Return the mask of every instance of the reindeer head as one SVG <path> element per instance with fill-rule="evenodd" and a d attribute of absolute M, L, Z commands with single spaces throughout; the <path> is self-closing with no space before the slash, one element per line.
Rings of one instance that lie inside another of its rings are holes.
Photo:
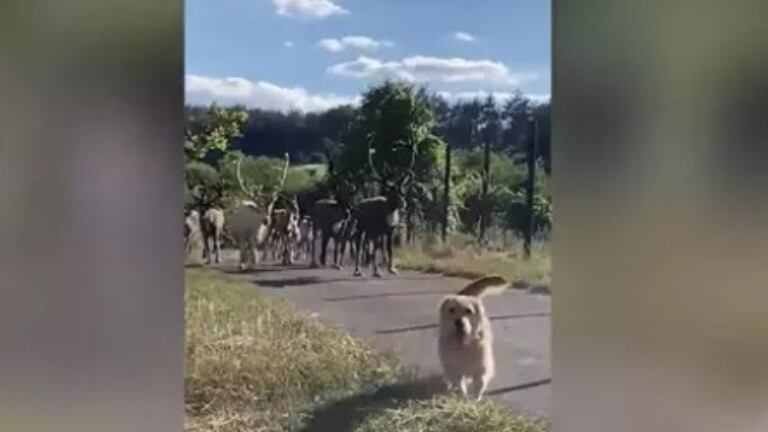
<path fill-rule="evenodd" d="M 221 181 L 218 181 L 217 183 L 207 189 L 200 185 L 196 185 L 189 191 L 193 201 L 192 207 L 198 210 L 201 214 L 206 210 L 213 207 L 218 207 L 221 205 L 221 201 L 224 196 L 224 187 Z"/>
<path fill-rule="evenodd" d="M 271 214 L 273 209 L 285 184 L 290 163 L 290 157 L 288 153 L 284 153 L 285 160 L 278 186 L 272 193 L 270 198 L 266 206 L 266 212 L 268 218 Z M 241 174 L 242 157 L 238 159 L 236 169 L 236 175 L 238 183 L 241 189 L 249 199 L 258 204 L 263 194 L 263 186 L 261 185 L 255 186 L 250 188 L 246 187 Z"/>
<path fill-rule="evenodd" d="M 409 155 L 409 163 L 406 169 L 399 173 L 395 173 L 390 170 L 383 176 L 376 170 L 373 159 L 375 150 L 372 146 L 373 139 L 376 135 L 370 134 L 368 142 L 368 162 L 372 178 L 378 182 L 381 188 L 381 194 L 386 197 L 392 208 L 396 209 L 404 207 L 408 188 L 413 180 L 415 175 L 413 170 L 417 150 L 415 143 L 410 143 L 403 141 L 397 141 L 392 147 L 392 151 L 407 151 Z"/>

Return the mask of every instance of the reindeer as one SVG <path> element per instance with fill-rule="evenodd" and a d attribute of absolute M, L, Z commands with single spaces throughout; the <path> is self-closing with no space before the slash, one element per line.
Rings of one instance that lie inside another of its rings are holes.
<path fill-rule="evenodd" d="M 241 189 L 249 199 L 242 202 L 230 217 L 230 231 L 240 251 L 239 268 L 244 271 L 249 265 L 255 264 L 257 260 L 257 251 L 261 251 L 263 259 L 266 252 L 265 248 L 272 225 L 272 217 L 275 204 L 284 185 L 290 161 L 289 156 L 286 152 L 284 165 L 278 187 L 273 191 L 266 207 L 261 207 L 257 204 L 262 198 L 263 186 L 247 188 L 242 178 L 241 168 L 242 158 L 238 159 L 236 170 L 237 181 Z"/>
<path fill-rule="evenodd" d="M 203 190 L 202 186 L 198 185 L 192 188 L 191 194 L 195 202 L 194 207 L 199 219 L 199 230 L 202 238 L 203 250 L 203 254 L 206 264 L 210 264 L 212 260 L 212 255 L 215 255 L 215 261 L 217 264 L 221 263 L 221 246 L 225 221 L 224 211 L 218 205 L 224 194 L 224 190 L 223 186 L 220 182 L 211 187 L 213 193 Z M 201 218 L 198 216 L 202 214 Z"/>
<path fill-rule="evenodd" d="M 225 222 L 224 210 L 212 207 L 206 210 L 201 221 L 201 229 L 203 237 L 204 254 L 206 258 L 206 262 L 210 265 L 212 255 L 214 255 L 216 264 L 221 264 L 221 247 Z"/>
<path fill-rule="evenodd" d="M 321 264 L 325 267 L 326 261 L 328 244 L 332 238 L 334 241 L 334 267 L 340 269 L 339 257 L 342 247 L 343 234 L 345 233 L 345 226 L 349 219 L 350 213 L 347 207 L 343 202 L 333 199 L 320 199 L 315 202 L 311 212 L 312 222 L 312 233 L 313 239 L 317 238 L 319 233 L 321 246 L 320 259 Z M 312 268 L 317 267 L 316 241 L 312 241 L 311 264 Z"/>
<path fill-rule="evenodd" d="M 286 208 L 273 209 L 270 218 L 270 226 L 271 238 L 274 242 L 275 251 L 281 256 L 283 265 L 292 264 L 295 256 L 295 251 L 298 240 L 296 233 L 298 226 L 298 205 L 295 200 L 289 200 Z"/>
<path fill-rule="evenodd" d="M 312 219 L 306 215 L 301 217 L 297 229 L 298 227 L 297 238 L 298 236 L 297 249 L 301 259 L 307 259 L 312 253 L 312 249 L 314 242 L 314 235 L 312 227 Z"/>
<path fill-rule="evenodd" d="M 200 226 L 200 216 L 198 210 L 192 209 L 185 218 L 184 223 L 184 237 L 185 253 L 188 258 L 190 256 L 201 239 Z"/>
<path fill-rule="evenodd" d="M 414 176 L 413 168 L 415 163 L 416 149 L 415 144 L 398 141 L 393 145 L 392 150 L 404 149 L 410 152 L 410 163 L 404 174 L 393 180 L 392 172 L 384 176 L 380 175 L 374 166 L 373 159 L 374 150 L 371 146 L 374 135 L 372 134 L 369 139 L 368 163 L 372 176 L 380 185 L 381 195 L 364 199 L 359 202 L 353 212 L 356 224 L 355 243 L 355 276 L 362 276 L 360 265 L 361 254 L 368 249 L 367 243 L 372 243 L 373 250 L 370 258 L 373 265 L 373 276 L 381 277 L 378 266 L 377 251 L 381 250 L 382 254 L 387 262 L 388 271 L 392 274 L 398 274 L 394 265 L 393 248 L 393 237 L 395 228 L 399 225 L 400 213 L 405 206 L 405 192 Z"/>

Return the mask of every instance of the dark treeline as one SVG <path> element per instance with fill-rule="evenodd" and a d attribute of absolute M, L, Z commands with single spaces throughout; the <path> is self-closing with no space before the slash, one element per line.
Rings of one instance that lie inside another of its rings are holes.
<path fill-rule="evenodd" d="M 524 157 L 529 124 L 528 119 L 532 114 L 538 125 L 538 139 L 537 156 L 547 172 L 551 172 L 550 141 L 550 103 L 535 104 L 520 95 L 504 101 L 497 100 L 492 97 L 450 103 L 438 95 L 430 95 L 428 99 L 436 118 L 434 134 L 456 149 L 472 150 L 489 140 L 493 150 L 514 158 Z M 326 159 L 326 153 L 334 151 L 347 127 L 358 114 L 358 107 L 342 106 L 322 112 L 312 113 L 291 112 L 287 113 L 258 109 L 248 110 L 248 119 L 242 130 L 242 136 L 231 139 L 231 148 L 249 155 L 280 157 L 287 151 L 295 163 L 323 163 Z M 186 109 L 187 118 L 193 118 L 209 108 L 189 105 Z M 206 158 L 213 162 L 221 156 L 214 152 Z"/>

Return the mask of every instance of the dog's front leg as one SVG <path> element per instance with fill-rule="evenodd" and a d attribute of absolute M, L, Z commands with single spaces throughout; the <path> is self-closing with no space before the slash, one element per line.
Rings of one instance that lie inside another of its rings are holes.
<path fill-rule="evenodd" d="M 464 398 L 466 397 L 468 392 L 467 387 L 467 380 L 463 376 L 459 375 L 449 375 L 445 376 L 445 383 L 446 381 L 448 391 L 454 391 L 458 390 Z"/>
<path fill-rule="evenodd" d="M 473 376 L 472 381 L 472 393 L 475 397 L 475 400 L 479 402 L 482 398 L 482 396 L 486 389 L 489 381 L 489 375 L 483 374 L 481 375 L 477 375 Z"/>
<path fill-rule="evenodd" d="M 462 397 L 466 398 L 468 395 L 468 381 L 467 377 L 462 377 L 459 381 L 459 387 Z"/>

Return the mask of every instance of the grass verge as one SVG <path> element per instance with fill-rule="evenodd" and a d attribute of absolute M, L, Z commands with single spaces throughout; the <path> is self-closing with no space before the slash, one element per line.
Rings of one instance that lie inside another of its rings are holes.
<path fill-rule="evenodd" d="M 541 421 L 513 414 L 490 403 L 474 403 L 450 397 L 437 397 L 426 401 L 410 401 L 396 408 L 385 410 L 368 418 L 353 431 L 356 432 L 383 432 L 387 431 L 410 432 L 491 432 L 547 432 L 547 425 Z"/>
<path fill-rule="evenodd" d="M 549 245 L 545 243 L 533 243 L 530 259 L 524 259 L 521 247 L 515 247 L 504 250 L 496 250 L 480 249 L 470 244 L 463 243 L 458 239 L 450 239 L 445 245 L 438 241 L 426 242 L 416 245 L 405 245 L 396 252 L 396 263 L 401 268 L 470 279 L 492 274 L 498 274 L 517 282 L 516 287 L 549 290 L 551 283 L 551 263 Z"/>
<path fill-rule="evenodd" d="M 456 432 L 473 431 L 532 432 L 546 431 L 538 423 L 512 414 L 489 403 L 477 404 L 438 395 L 439 379 L 410 380 L 393 357 L 376 352 L 366 343 L 343 332 L 326 326 L 282 300 L 262 294 L 249 284 L 232 281 L 214 270 L 186 269 L 186 364 L 185 387 L 186 417 L 185 430 L 189 432 L 299 431 L 356 432 L 413 431 Z"/>
<path fill-rule="evenodd" d="M 326 402 L 391 383 L 399 377 L 399 369 L 394 359 L 376 352 L 366 344 L 342 332 L 331 329 L 296 310 L 286 302 L 261 294 L 251 286 L 227 280 L 223 276 L 201 269 L 187 269 L 186 274 L 186 364 L 185 391 L 187 421 L 185 427 L 186 431 L 285 431 L 298 429 L 309 411 Z"/>

